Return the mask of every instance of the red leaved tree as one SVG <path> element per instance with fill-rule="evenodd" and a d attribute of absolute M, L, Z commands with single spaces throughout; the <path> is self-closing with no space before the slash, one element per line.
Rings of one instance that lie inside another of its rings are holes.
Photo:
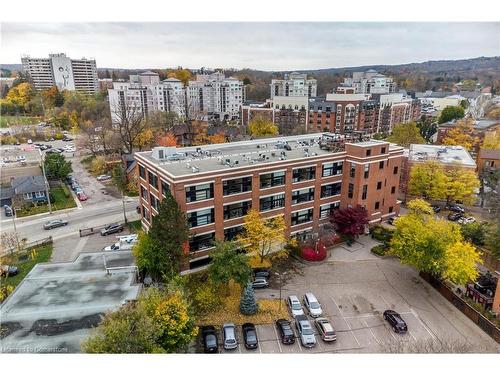
<path fill-rule="evenodd" d="M 358 205 L 358 206 L 354 208 L 350 208 L 340 209 L 333 211 L 330 217 L 330 222 L 335 225 L 338 232 L 349 237 L 354 238 L 358 236 L 364 232 L 365 225 L 368 224 L 368 217 L 367 212 L 365 208 Z"/>

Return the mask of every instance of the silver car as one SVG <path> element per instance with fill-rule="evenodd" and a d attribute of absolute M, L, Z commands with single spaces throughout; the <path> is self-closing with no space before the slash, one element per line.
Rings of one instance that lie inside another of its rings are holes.
<path fill-rule="evenodd" d="M 60 219 L 56 219 L 48 222 L 44 224 L 43 228 L 46 230 L 48 230 L 59 227 L 68 225 L 68 221 Z"/>
<path fill-rule="evenodd" d="M 316 297 L 315 297 L 313 293 L 309 292 L 304 295 L 304 301 L 303 299 L 304 304 L 308 311 L 310 316 L 314 318 L 321 316 L 322 312 L 322 309 L 320 304 Z"/>
<path fill-rule="evenodd" d="M 306 315 L 300 315 L 295 317 L 295 323 L 301 343 L 305 347 L 310 348 L 316 346 L 316 340 L 314 332 L 310 323 Z"/>
<path fill-rule="evenodd" d="M 223 342 L 224 349 L 229 350 L 236 349 L 238 346 L 238 342 L 237 342 L 235 326 L 233 323 L 225 323 L 223 326 L 222 330 Z"/>

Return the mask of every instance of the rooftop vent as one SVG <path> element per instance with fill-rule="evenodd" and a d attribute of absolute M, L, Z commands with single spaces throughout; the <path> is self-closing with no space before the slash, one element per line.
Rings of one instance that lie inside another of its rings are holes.
<path fill-rule="evenodd" d="M 198 173 L 200 171 L 198 167 L 194 166 L 193 165 L 191 169 L 193 173 Z"/>

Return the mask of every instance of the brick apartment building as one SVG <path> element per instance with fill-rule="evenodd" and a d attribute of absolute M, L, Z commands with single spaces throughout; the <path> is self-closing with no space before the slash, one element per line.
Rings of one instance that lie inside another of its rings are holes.
<path fill-rule="evenodd" d="M 403 156 L 403 148 L 381 141 L 368 140 L 349 143 L 343 136 L 330 133 L 313 134 L 183 148 L 156 147 L 151 151 L 135 153 L 139 171 L 142 224 L 147 230 L 163 196 L 170 191 L 186 214 L 191 233 L 187 269 L 194 269 L 209 263 L 214 239 L 232 240 L 243 230 L 244 217 L 250 208 L 257 208 L 266 219 L 283 214 L 287 225 L 287 236 L 296 236 L 303 239 L 317 231 L 320 225 L 328 222 L 329 213 L 335 208 L 361 205 L 366 207 L 370 222 L 375 223 L 399 213 L 398 187 Z"/>

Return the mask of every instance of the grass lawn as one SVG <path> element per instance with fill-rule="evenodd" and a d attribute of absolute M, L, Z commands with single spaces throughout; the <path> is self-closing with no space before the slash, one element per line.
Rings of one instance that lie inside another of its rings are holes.
<path fill-rule="evenodd" d="M 15 266 L 17 267 L 19 271 L 17 275 L 12 277 L 8 277 L 1 282 L 2 286 L 5 286 L 15 288 L 26 276 L 37 263 L 47 262 L 50 260 L 53 248 L 53 244 L 48 244 L 33 249 L 28 251 L 28 255 L 33 254 L 33 256 L 28 256 L 28 259 L 24 260 L 19 260 L 14 254 L 13 259 L 8 256 L 3 257 L 1 260 L 2 263 Z"/>
<path fill-rule="evenodd" d="M 5 128 L 3 127 L 8 127 L 14 125 L 28 125 L 37 124 L 41 121 L 41 117 L 21 116 L 6 116 L 2 115 L 1 117 L 0 115 L 0 127 Z"/>
<path fill-rule="evenodd" d="M 53 198 L 52 209 L 54 211 L 76 207 L 76 203 L 66 185 L 62 185 L 62 186 L 50 189 Z M 36 206 L 17 209 L 16 212 L 17 217 L 22 217 L 29 216 L 42 213 L 49 212 L 48 204 L 41 204 Z"/>

